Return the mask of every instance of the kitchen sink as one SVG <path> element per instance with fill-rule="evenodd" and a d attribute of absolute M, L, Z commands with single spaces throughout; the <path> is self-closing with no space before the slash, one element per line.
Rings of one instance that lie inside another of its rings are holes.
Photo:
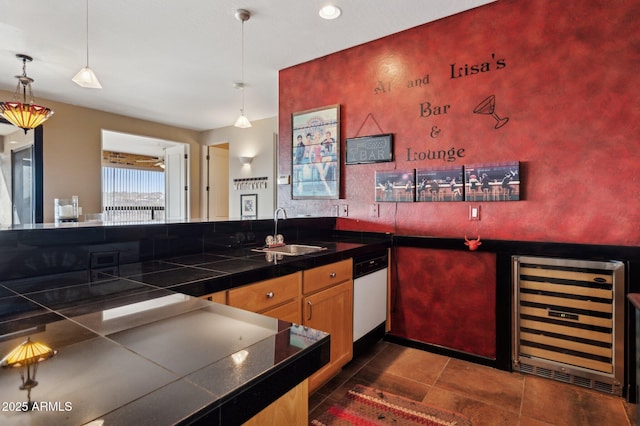
<path fill-rule="evenodd" d="M 259 248 L 252 249 L 252 251 L 268 253 L 274 253 L 291 256 L 295 256 L 308 254 L 318 252 L 326 249 L 326 247 L 314 246 L 310 245 L 292 244 L 288 244 L 283 246 Z"/>

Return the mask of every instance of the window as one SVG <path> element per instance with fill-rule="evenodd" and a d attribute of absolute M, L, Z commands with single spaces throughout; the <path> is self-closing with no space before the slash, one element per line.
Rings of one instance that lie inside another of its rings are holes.
<path fill-rule="evenodd" d="M 164 220 L 165 192 L 165 183 L 164 172 L 161 171 L 114 167 L 102 167 L 102 199 L 104 220 L 118 222 L 160 220 Z"/>

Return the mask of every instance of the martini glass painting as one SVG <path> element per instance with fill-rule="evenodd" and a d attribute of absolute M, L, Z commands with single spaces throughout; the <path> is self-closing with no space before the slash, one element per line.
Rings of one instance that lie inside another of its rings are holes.
<path fill-rule="evenodd" d="M 482 114 L 491 115 L 496 121 L 495 129 L 499 129 L 507 123 L 509 119 L 508 117 L 503 118 L 499 117 L 495 111 L 495 95 L 491 95 L 478 104 L 472 113 L 478 114 Z"/>

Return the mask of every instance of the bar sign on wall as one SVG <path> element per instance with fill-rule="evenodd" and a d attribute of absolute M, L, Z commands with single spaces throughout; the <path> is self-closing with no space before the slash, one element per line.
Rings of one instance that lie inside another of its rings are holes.
<path fill-rule="evenodd" d="M 345 164 L 361 164 L 383 162 L 389 162 L 393 161 L 393 134 L 376 135 L 351 138 L 345 139 L 346 154 L 345 159 Z"/>

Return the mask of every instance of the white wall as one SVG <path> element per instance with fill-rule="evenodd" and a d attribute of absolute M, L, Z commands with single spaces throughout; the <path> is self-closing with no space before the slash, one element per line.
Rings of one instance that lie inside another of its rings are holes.
<path fill-rule="evenodd" d="M 212 145 L 225 142 L 229 144 L 229 219 L 240 219 L 240 194 L 258 194 L 258 219 L 272 218 L 275 207 L 276 186 L 277 130 L 277 117 L 252 121 L 252 128 L 242 129 L 231 126 L 204 132 L 201 139 L 203 145 Z M 267 177 L 267 189 L 234 189 L 234 179 L 250 178 Z M 250 166 L 242 166 L 239 161 L 240 156 L 254 157 Z"/>

